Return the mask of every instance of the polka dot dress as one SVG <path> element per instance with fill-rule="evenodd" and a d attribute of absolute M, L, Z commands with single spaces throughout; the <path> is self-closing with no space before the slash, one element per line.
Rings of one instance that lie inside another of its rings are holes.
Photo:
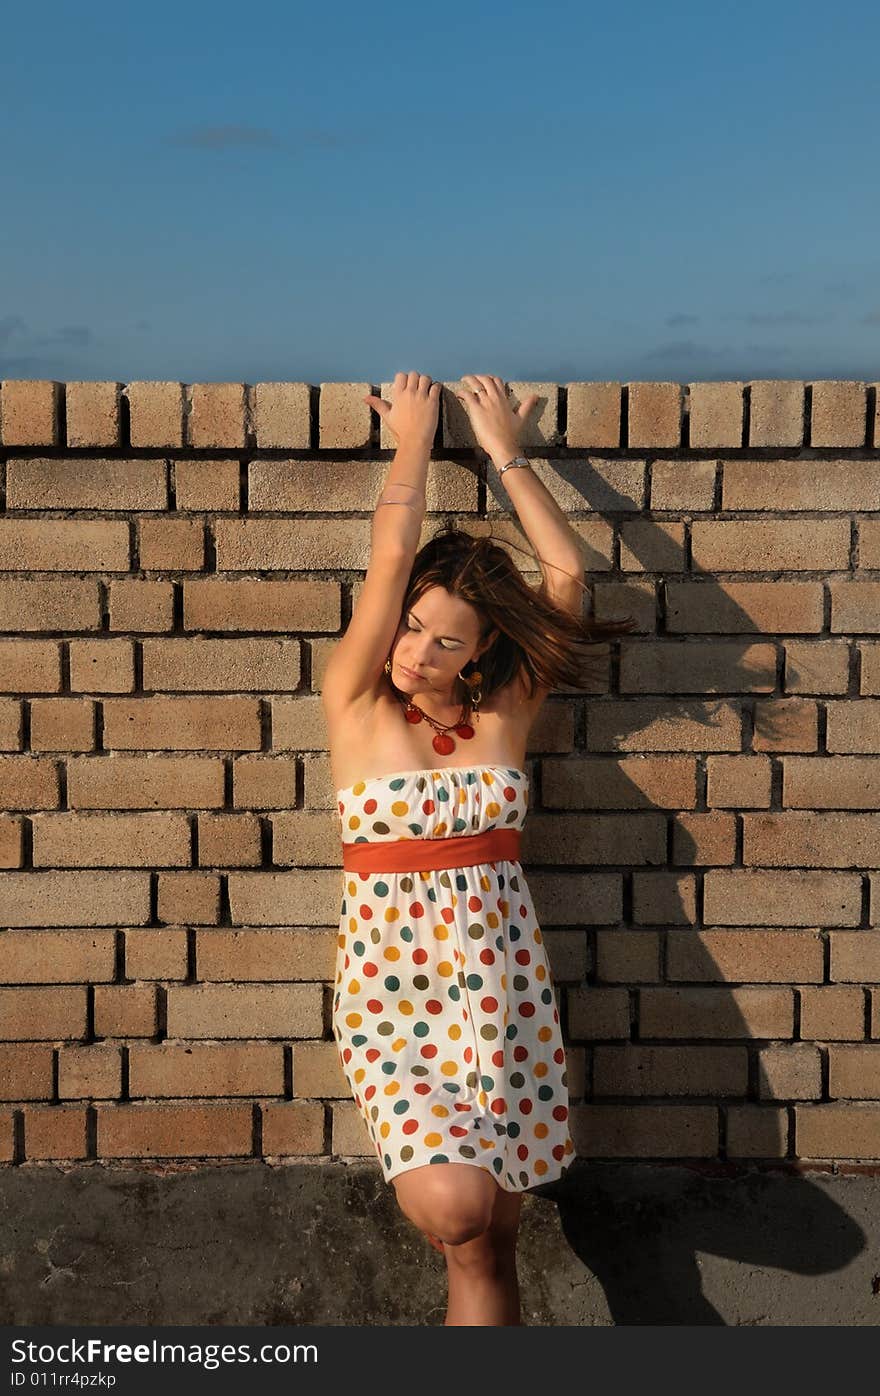
<path fill-rule="evenodd" d="M 341 1065 L 376 1150 L 386 1180 L 425 1164 L 455 1162 L 484 1167 L 504 1190 L 515 1192 L 561 1177 L 573 1160 L 564 1049 L 548 959 L 520 862 L 503 860 L 415 872 L 343 872 L 345 882 L 338 941 L 332 1020 Z M 523 770 L 500 765 L 405 771 L 364 780 L 336 792 L 344 843 L 450 838 L 498 828 L 522 828 L 527 808 L 528 776 Z"/>

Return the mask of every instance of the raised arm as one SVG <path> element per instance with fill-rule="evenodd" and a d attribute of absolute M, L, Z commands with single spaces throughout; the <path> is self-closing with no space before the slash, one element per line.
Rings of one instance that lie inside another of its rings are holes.
<path fill-rule="evenodd" d="M 346 632 L 337 643 L 325 669 L 321 698 L 326 712 L 340 715 L 356 701 L 370 697 L 382 680 L 383 667 L 398 628 L 405 594 L 418 548 L 425 509 L 426 476 L 439 413 L 440 386 L 425 375 L 397 373 L 391 404 L 370 395 L 366 400 L 374 405 L 399 443 L 372 519 L 370 560 L 363 585 Z"/>

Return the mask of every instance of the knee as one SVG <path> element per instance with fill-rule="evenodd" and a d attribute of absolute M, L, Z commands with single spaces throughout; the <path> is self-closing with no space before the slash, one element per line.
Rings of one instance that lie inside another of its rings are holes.
<path fill-rule="evenodd" d="M 460 1245 L 484 1233 L 491 1224 L 496 1185 L 489 1175 L 484 1177 L 468 1165 L 455 1165 L 456 1171 L 466 1169 L 468 1176 L 453 1179 L 436 1176 L 442 1165 L 430 1165 L 430 1177 L 415 1177 L 423 1171 L 417 1170 L 395 1182 L 398 1203 L 407 1216 L 418 1225 L 452 1245 Z"/>

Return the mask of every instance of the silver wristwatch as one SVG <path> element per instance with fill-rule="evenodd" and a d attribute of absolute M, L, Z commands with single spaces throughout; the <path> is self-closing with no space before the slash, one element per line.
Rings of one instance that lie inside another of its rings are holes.
<path fill-rule="evenodd" d="M 499 478 L 508 469 L 516 467 L 526 467 L 530 466 L 530 462 L 523 456 L 517 456 L 505 464 L 498 472 Z"/>

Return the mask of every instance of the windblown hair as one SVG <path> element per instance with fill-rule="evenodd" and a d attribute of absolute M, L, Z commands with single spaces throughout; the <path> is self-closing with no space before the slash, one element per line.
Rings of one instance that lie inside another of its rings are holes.
<path fill-rule="evenodd" d="M 523 669 L 528 679 L 528 697 L 534 695 L 536 685 L 591 689 L 597 678 L 593 648 L 635 628 L 634 617 L 604 621 L 576 616 L 556 606 L 541 587 L 531 588 L 505 548 L 514 545 L 507 539 L 497 543 L 492 536 L 473 536 L 448 520 L 416 554 L 404 602 L 404 613 L 430 588 L 438 586 L 472 605 L 480 616 L 480 643 L 496 628 L 501 632 L 475 663 L 482 676 L 480 687 L 484 700 Z M 576 578 L 585 591 L 589 590 L 580 578 Z M 546 561 L 528 552 L 538 563 Z M 466 694 L 463 680 L 458 681 Z"/>

